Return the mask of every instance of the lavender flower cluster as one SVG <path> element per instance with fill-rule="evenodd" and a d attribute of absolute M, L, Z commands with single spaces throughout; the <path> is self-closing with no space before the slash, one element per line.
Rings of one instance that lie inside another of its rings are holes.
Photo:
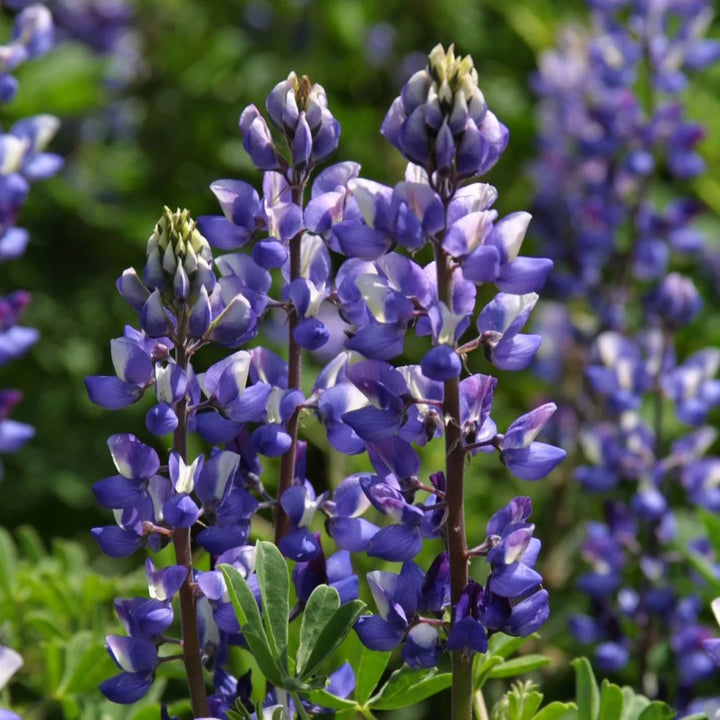
<path fill-rule="evenodd" d="M 21 210 L 27 198 L 31 183 L 53 176 L 62 167 L 62 159 L 57 155 L 44 151 L 58 128 L 58 120 L 48 114 L 21 119 L 5 131 L 0 127 L 0 262 L 17 259 L 24 253 L 29 237 L 27 230 L 16 225 Z M 15 17 L 10 42 L 0 47 L 0 106 L 12 102 L 19 89 L 19 84 L 12 72 L 23 63 L 47 52 L 53 45 L 53 21 L 45 8 L 39 5 L 31 5 Z M 22 356 L 39 339 L 37 330 L 20 324 L 21 316 L 30 299 L 28 291 L 18 290 L 0 298 L 0 366 Z M 9 415 L 22 398 L 21 392 L 14 389 L 1 389 L 0 394 L 0 453 L 16 453 L 34 434 L 34 428 L 26 423 L 10 419 Z M 22 657 L 11 649 L 0 646 L 0 689 L 22 664 Z M 19 720 L 19 716 L 7 710 L 0 710 L 3 717 Z M 0 463 L 0 480 L 3 467 Z"/>
<path fill-rule="evenodd" d="M 547 251 L 556 262 L 551 291 L 567 305 L 554 305 L 545 317 L 559 332 L 557 344 L 584 369 L 586 390 L 570 413 L 578 424 L 577 441 L 587 461 L 575 470 L 575 478 L 587 490 L 606 493 L 605 522 L 590 523 L 582 552 L 591 569 L 578 580 L 578 587 L 591 598 L 592 614 L 574 618 L 572 630 L 580 641 L 595 644 L 596 667 L 608 672 L 619 671 L 632 661 L 648 695 L 670 698 L 683 709 L 694 695 L 694 687 L 716 671 L 703 646 L 713 632 L 700 623 L 701 599 L 679 594 L 676 581 L 687 574 L 675 548 L 677 487 L 682 486 L 689 504 L 712 511 L 720 509 L 717 481 L 718 458 L 705 457 L 718 432 L 707 424 L 708 413 L 720 403 L 720 381 L 714 378 L 720 364 L 720 350 L 708 347 L 682 359 L 676 351 L 677 335 L 698 316 L 703 302 L 691 279 L 673 269 L 698 261 L 704 240 L 692 222 L 702 208 L 683 192 L 683 182 L 697 177 L 705 167 L 697 148 L 704 130 L 685 116 L 681 95 L 690 74 L 720 59 L 720 42 L 702 38 L 713 15 L 707 2 L 595 0 L 591 33 L 573 28 L 560 37 L 560 48 L 543 55 L 536 84 L 541 96 L 537 209 Z M 666 628 L 670 628 L 671 661 L 677 671 L 678 688 L 668 688 L 663 681 L 664 668 L 654 662 Z M 710 554 L 708 541 L 699 539 L 691 549 L 700 554 Z M 555 378 L 561 366 L 546 361 L 541 369 Z M 675 196 L 661 201 L 658 189 L 670 185 Z M 568 310 L 571 302 L 585 314 L 578 323 Z M 678 433 L 669 430 L 671 411 L 674 424 L 687 427 Z"/>
<path fill-rule="evenodd" d="M 24 253 L 28 240 L 28 232 L 15 224 L 28 195 L 31 183 L 54 175 L 62 165 L 62 159 L 57 155 L 44 151 L 58 128 L 58 120 L 48 114 L 21 119 L 5 131 L 0 131 L 0 262 L 17 259 Z M 53 41 L 53 28 L 51 16 L 42 6 L 36 5 L 27 8 L 16 16 L 10 42 L 0 48 L 0 103 L 9 103 L 18 92 L 18 82 L 12 73 L 20 64 L 49 50 Z M 30 299 L 29 292 L 18 290 L 0 299 L 0 365 L 22 356 L 38 339 L 37 330 L 19 325 L 21 316 Z M 9 415 L 22 397 L 18 390 L 0 390 L 0 453 L 16 452 L 35 432 L 29 425 L 9 419 Z"/>
<path fill-rule="evenodd" d="M 496 378 L 481 373 L 462 378 L 465 358 L 476 348 L 498 369 L 519 370 L 531 363 L 541 337 L 522 332 L 553 263 L 518 254 L 530 217 L 523 211 L 498 219 L 495 188 L 475 180 L 490 169 L 507 145 L 508 131 L 487 107 L 471 60 L 437 46 L 429 55 L 427 68 L 412 76 L 388 112 L 381 131 L 409 162 L 405 179 L 393 188 L 360 177 L 358 164 L 344 161 L 314 173 L 337 149 L 341 127 L 329 110 L 324 88 L 292 73 L 266 98 L 269 124 L 254 105 L 239 116 L 244 147 L 263 176 L 263 194 L 241 180 L 223 179 L 210 185 L 223 213 L 192 220 L 188 212 L 165 210 L 150 238 L 143 273 L 127 269 L 118 280 L 117 289 L 139 315 L 140 330 L 129 327 L 110 344 L 115 375 L 90 377 L 85 381 L 92 402 L 114 411 L 153 394 L 146 430 L 162 439 L 172 432 L 172 452 L 165 458 L 132 434 L 117 434 L 107 441 L 118 473 L 94 485 L 99 504 L 114 511 L 116 524 L 92 530 L 105 554 L 124 557 L 145 546 L 153 552 L 173 542 L 177 564 L 159 570 L 147 560 L 150 598 L 119 599 L 115 605 L 128 636 L 109 636 L 107 648 L 121 672 L 100 687 L 114 702 L 131 703 L 148 692 L 160 662 L 183 658 L 195 716 L 222 716 L 247 695 L 247 680 L 231 676 L 228 664 L 232 646 L 244 644 L 218 564 L 233 564 L 255 589 L 255 547 L 248 543 L 254 513 L 274 511 L 277 546 L 293 562 L 298 616 L 313 589 L 322 582 L 336 587 L 343 602 L 358 596 L 358 581 L 351 564 L 352 552 L 403 563 L 399 573 L 375 570 L 367 578 L 380 614 L 360 617 L 355 629 L 364 644 L 379 651 L 402 646 L 402 656 L 411 667 L 433 667 L 445 649 L 469 672 L 471 654 L 486 651 L 488 635 L 497 631 L 526 636 L 548 618 L 548 596 L 535 565 L 541 542 L 534 537 L 529 498 L 518 497 L 492 516 L 478 545 L 468 548 L 463 516 L 463 473 L 468 460 L 495 451 L 513 474 L 530 482 L 542 478 L 566 455 L 563 450 L 535 439 L 556 408 L 551 402 L 518 418 L 501 434 L 491 416 Z M 367 453 L 371 470 L 349 476 L 332 493 L 316 491 L 298 430 L 299 417 L 310 412 L 322 423 L 333 450 L 352 455 Z M 303 354 L 326 345 L 339 326 L 345 331 L 344 349 L 331 358 L 307 393 L 300 383 Z M 280 312 L 287 319 L 288 359 L 253 343 L 264 319 Z M 448 465 L 422 478 L 419 448 L 444 435 Z M 411 330 L 430 345 L 419 365 L 394 365 Z M 165 649 L 178 641 L 165 634 L 174 622 L 173 598 L 179 597 L 183 654 L 169 656 Z M 426 539 L 445 545 L 426 572 L 414 562 Z M 320 534 L 311 529 L 315 513 L 321 513 L 338 551 L 326 558 Z M 203 370 L 196 362 L 196 352 L 214 344 L 232 352 Z M 265 488 L 262 457 L 281 457 L 278 487 Z M 483 584 L 468 577 L 468 562 L 474 556 L 485 556 L 491 571 Z M 476 288 L 493 282 L 501 291 L 476 314 Z M 213 446 L 208 454 L 188 455 L 189 432 Z M 211 570 L 197 570 L 191 553 L 196 546 L 210 554 Z M 334 678 L 340 693 L 350 693 L 354 681 L 343 667 Z M 363 515 L 372 508 L 392 521 L 381 528 Z M 214 692 L 207 698 L 202 668 L 213 668 Z M 435 258 L 422 266 L 411 257 L 427 248 Z"/>

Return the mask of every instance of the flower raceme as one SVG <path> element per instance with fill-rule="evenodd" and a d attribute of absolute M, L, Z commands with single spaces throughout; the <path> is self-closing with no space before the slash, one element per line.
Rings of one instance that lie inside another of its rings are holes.
<path fill-rule="evenodd" d="M 164 211 L 149 240 L 144 271 L 125 270 L 116 287 L 139 317 L 140 331 L 129 327 L 111 345 L 115 375 L 86 378 L 90 400 L 111 410 L 154 396 L 145 424 L 152 434 L 174 438 L 167 460 L 132 434 L 117 434 L 108 441 L 118 473 L 95 484 L 97 500 L 115 513 L 116 525 L 93 530 L 105 553 L 122 556 L 146 546 L 152 553 L 171 541 L 176 548 L 177 568 L 161 592 L 151 583 L 152 606 L 137 599 L 119 606 L 131 642 L 108 641 L 109 651 L 123 673 L 105 688 L 121 703 L 146 692 L 155 674 L 157 649 L 168 640 L 162 632 L 142 633 L 144 612 L 166 623 L 175 595 L 191 645 L 183 653 L 195 712 L 226 712 L 240 691 L 239 679 L 228 676 L 229 647 L 242 643 L 241 626 L 232 613 L 223 577 L 215 570 L 199 572 L 189 559 L 194 546 L 239 569 L 251 588 L 257 587 L 249 525 L 255 512 L 275 511 L 278 548 L 293 562 L 299 615 L 317 584 L 332 584 L 345 602 L 357 596 L 359 582 L 350 562 L 354 552 L 403 563 L 400 575 L 376 570 L 367 578 L 381 614 L 363 616 L 355 627 L 362 641 L 375 650 L 403 645 L 403 658 L 413 667 L 432 667 L 446 648 L 465 658 L 482 647 L 480 639 L 498 630 L 527 636 L 547 619 L 547 594 L 534 567 L 540 544 L 533 536 L 529 500 L 519 497 L 491 521 L 481 544 L 460 554 L 448 530 L 463 481 L 456 468 L 422 469 L 420 448 L 444 437 L 460 466 L 495 451 L 514 475 L 535 482 L 564 458 L 564 450 L 535 440 L 556 407 L 550 402 L 515 420 L 503 435 L 490 416 L 498 380 L 481 372 L 463 377 L 466 356 L 481 347 L 487 362 L 503 370 L 518 370 L 530 363 L 540 340 L 522 332 L 552 263 L 518 255 L 530 216 L 519 212 L 498 221 L 493 187 L 471 180 L 494 164 L 507 141 L 507 131 L 485 105 L 471 61 L 438 47 L 431 53 L 428 69 L 413 77 L 389 113 L 382 131 L 410 161 L 404 180 L 392 188 L 360 177 L 360 166 L 345 161 L 315 172 L 337 147 L 340 130 L 321 87 L 293 74 L 274 88 L 267 100 L 268 123 L 254 105 L 239 117 L 244 147 L 263 176 L 262 195 L 244 181 L 224 179 L 211 183 L 223 214 L 192 220 L 187 211 Z M 298 417 L 313 412 L 335 451 L 366 455 L 372 469 L 349 476 L 335 489 L 322 489 L 306 462 L 306 444 L 298 438 Z M 345 328 L 344 349 L 329 360 L 308 391 L 300 385 L 303 352 L 324 347 L 333 326 Z M 288 318 L 288 354 L 285 358 L 257 344 L 247 347 L 266 318 L 279 315 Z M 427 350 L 418 364 L 394 364 L 410 331 L 425 339 Z M 484 588 L 466 576 L 471 555 L 486 555 L 492 571 Z M 262 457 L 281 457 L 280 485 L 266 488 Z M 197 363 L 197 353 L 209 344 L 232 350 L 204 370 Z M 443 548 L 426 573 L 413 561 L 427 541 Z M 494 282 L 502 292 L 477 313 L 477 287 Z M 338 552 L 326 555 L 315 517 L 323 515 Z M 186 453 L 189 432 L 214 447 L 194 458 Z M 215 666 L 216 691 L 207 699 L 202 667 Z M 436 259 L 423 265 L 408 255 L 430 245 Z M 391 524 L 375 525 L 377 516 L 387 516 Z"/>

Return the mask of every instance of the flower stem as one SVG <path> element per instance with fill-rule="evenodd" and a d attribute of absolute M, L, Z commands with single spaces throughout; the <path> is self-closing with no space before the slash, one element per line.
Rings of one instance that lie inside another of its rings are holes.
<path fill-rule="evenodd" d="M 189 528 L 175 528 L 171 534 L 177 563 L 187 568 L 187 574 L 179 592 L 181 628 L 183 641 L 183 658 L 194 717 L 204 717 L 209 715 L 209 710 L 200 653 L 195 599 L 191 583 L 193 574 L 191 532 Z M 187 396 L 175 403 L 174 409 L 178 419 L 178 424 L 173 434 L 173 451 L 178 453 L 185 462 L 187 458 L 188 403 Z M 176 362 L 183 370 L 187 370 L 188 360 L 183 337 L 178 337 Z"/>
<path fill-rule="evenodd" d="M 453 606 L 457 603 L 468 582 L 468 562 L 463 493 L 465 452 L 463 448 L 460 424 L 459 378 L 452 378 L 444 382 L 444 394 L 443 409 L 445 421 L 446 475 L 447 539 L 450 567 L 451 602 Z M 458 650 L 452 654 L 452 685 L 451 720 L 470 720 L 472 715 L 472 660 Z M 452 310 L 452 272 L 449 263 L 450 259 L 439 245 L 435 245 L 436 274 L 439 300 Z"/>
<path fill-rule="evenodd" d="M 281 459 L 280 479 L 277 494 L 277 501 L 275 523 L 275 534 L 274 541 L 276 545 L 290 530 L 290 521 L 279 502 L 282 495 L 294 482 L 299 416 L 300 408 L 296 408 L 287 422 L 287 432 L 291 439 L 290 447 Z M 299 317 L 296 309 L 293 305 L 289 310 L 288 317 L 288 389 L 299 389 L 301 385 L 302 359 L 302 350 L 300 346 L 295 340 L 293 333 L 299 322 Z M 301 243 L 303 232 L 302 230 L 291 239 L 289 244 L 290 266 L 290 282 L 301 277 L 302 273 L 301 253 L 302 249 Z M 301 184 L 292 189 L 293 203 L 302 206 L 303 185 Z"/>

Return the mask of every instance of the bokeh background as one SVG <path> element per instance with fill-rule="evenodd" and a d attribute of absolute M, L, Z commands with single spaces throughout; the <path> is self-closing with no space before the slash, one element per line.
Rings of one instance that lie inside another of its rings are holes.
<path fill-rule="evenodd" d="M 41 331 L 41 339 L 23 360 L 3 366 L 0 386 L 21 388 L 25 398 L 13 416 L 36 427 L 36 437 L 17 454 L 3 458 L 5 473 L 0 489 L 0 524 L 11 531 L 30 524 L 46 545 L 70 538 L 86 547 L 91 566 L 118 574 L 123 564 L 102 559 L 89 536 L 89 527 L 110 521 L 96 506 L 90 486 L 113 472 L 105 441 L 112 432 L 143 432 L 143 403 L 112 414 L 89 403 L 82 381 L 86 375 L 112 373 L 108 341 L 135 317 L 115 289 L 115 280 L 126 266 L 142 267 L 146 241 L 164 205 L 189 208 L 195 216 L 219 211 L 208 184 L 221 177 L 242 178 L 258 185 L 261 179 L 244 153 L 236 121 L 248 103 L 262 104 L 271 87 L 293 70 L 325 86 L 331 109 L 343 127 L 337 159 L 361 162 L 363 176 L 392 184 L 403 177 L 404 160 L 378 132 L 385 112 L 410 73 L 424 65 L 424 56 L 438 41 L 472 55 L 489 105 L 511 131 L 510 146 L 486 179 L 500 188 L 499 213 L 530 208 L 534 186 L 528 168 L 535 152 L 536 100 L 530 86 L 538 54 L 551 46 L 562 24 L 586 22 L 588 10 L 580 0 L 254 0 L 141 0 L 93 4 L 117 9 L 111 18 L 87 15 L 88 26 L 72 28 L 51 53 L 25 64 L 18 73 L 21 91 L 0 117 L 3 127 L 28 114 L 50 113 L 59 117 L 62 126 L 50 149 L 66 157 L 66 168 L 55 178 L 35 185 L 19 222 L 30 230 L 30 246 L 22 259 L 0 267 L 2 293 L 23 287 L 34 295 L 23 321 Z M 572 576 L 578 572 L 578 546 L 584 531 L 577 518 L 595 513 L 600 504 L 576 491 L 568 467 L 557 470 L 550 479 L 529 487 L 489 461 L 475 464 L 468 482 L 468 526 L 482 537 L 487 518 L 512 495 L 532 494 L 538 535 L 544 541 L 543 569 L 556 610 L 544 634 L 559 641 L 551 647 L 560 664 L 565 650 L 562 637 L 568 612 L 584 603 L 572 590 Z M 688 115 L 708 127 L 701 149 L 710 169 L 692 188 L 709 210 L 703 222 L 711 247 L 720 243 L 720 67 L 715 66 L 692 81 L 688 94 Z M 495 409 L 499 426 L 553 395 L 553 390 L 528 371 L 501 378 Z M 716 288 L 720 263 L 699 279 L 709 302 L 700 323 L 685 340 L 688 350 L 720 342 Z M 327 460 L 317 430 L 309 422 L 304 432 L 311 443 L 315 487 L 334 484 L 348 468 L 340 460 Z M 559 671 L 546 687 L 562 695 L 568 672 Z M 0 38 L 8 37 L 13 14 L 6 9 L 0 14 Z M 530 229 L 527 254 L 543 254 Z M 717 20 L 709 35 L 720 37 Z"/>

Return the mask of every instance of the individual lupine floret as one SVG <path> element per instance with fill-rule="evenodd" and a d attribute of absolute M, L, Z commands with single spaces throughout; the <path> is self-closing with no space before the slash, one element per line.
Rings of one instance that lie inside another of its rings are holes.
<path fill-rule="evenodd" d="M 370 507 L 371 502 L 363 490 L 361 484 L 362 474 L 356 474 L 344 479 L 333 494 L 333 499 L 325 502 L 322 509 L 328 517 L 326 525 L 328 533 L 335 541 L 339 548 L 353 552 L 362 552 L 366 550 L 370 541 L 379 530 L 377 526 L 360 516 Z"/>
<path fill-rule="evenodd" d="M 304 484 L 294 485 L 287 489 L 280 498 L 280 502 L 284 510 L 290 519 L 292 525 L 291 529 L 280 541 L 279 548 L 285 557 L 300 562 L 307 562 L 311 560 L 322 550 L 317 535 L 309 531 L 309 525 L 318 509 L 325 501 L 329 493 L 325 492 L 316 497 L 314 489 L 307 479 Z"/>
<path fill-rule="evenodd" d="M 111 635 L 107 637 L 106 647 L 112 659 L 122 672 L 100 684 L 100 690 L 106 697 L 114 702 L 122 704 L 130 704 L 142 698 L 148 691 L 154 681 L 155 673 L 159 660 L 156 646 L 147 640 L 136 638 Z"/>
<path fill-rule="evenodd" d="M 528 366 L 534 357 L 542 339 L 540 335 L 520 333 L 538 299 L 538 294 L 513 295 L 500 292 L 481 312 L 477 321 L 477 328 L 480 334 L 479 341 L 485 352 L 486 357 L 497 367 L 504 370 L 520 370 Z"/>
<path fill-rule="evenodd" d="M 434 667 L 439 659 L 440 645 L 439 636 L 435 627 L 424 624 L 418 613 L 424 611 L 423 598 L 429 596 L 424 585 L 425 575 L 415 563 L 408 561 L 403 563 L 400 575 L 384 571 L 372 571 L 366 576 L 380 615 L 365 615 L 358 618 L 355 629 L 362 642 L 371 649 L 383 651 L 392 650 L 405 641 L 402 653 L 403 659 L 412 667 Z M 447 582 L 438 576 L 437 582 Z"/>
<path fill-rule="evenodd" d="M 416 556 L 422 548 L 423 539 L 438 537 L 440 528 L 432 525 L 432 519 L 428 520 L 430 510 L 435 503 L 436 495 L 431 495 L 428 501 L 422 506 L 407 502 L 401 491 L 401 487 L 396 478 L 391 475 L 381 478 L 375 475 L 362 475 L 360 479 L 360 485 L 373 506 L 382 513 L 392 518 L 396 523 L 380 529 L 369 541 L 366 550 L 368 555 L 392 561 L 401 561 L 410 560 Z"/>
<path fill-rule="evenodd" d="M 550 473 L 554 467 L 566 457 L 566 451 L 553 445 L 534 441 L 547 422 L 557 409 L 556 403 L 547 403 L 518 418 L 511 424 L 499 443 L 501 458 L 513 474 L 524 480 L 538 480 Z"/>
<path fill-rule="evenodd" d="M 155 363 L 168 358 L 172 342 L 167 338 L 149 338 L 130 326 L 126 326 L 122 337 L 111 340 L 111 356 L 116 376 L 89 376 L 85 381 L 88 396 L 92 402 L 104 408 L 113 410 L 120 409 L 139 400 L 147 389 L 155 384 Z"/>

